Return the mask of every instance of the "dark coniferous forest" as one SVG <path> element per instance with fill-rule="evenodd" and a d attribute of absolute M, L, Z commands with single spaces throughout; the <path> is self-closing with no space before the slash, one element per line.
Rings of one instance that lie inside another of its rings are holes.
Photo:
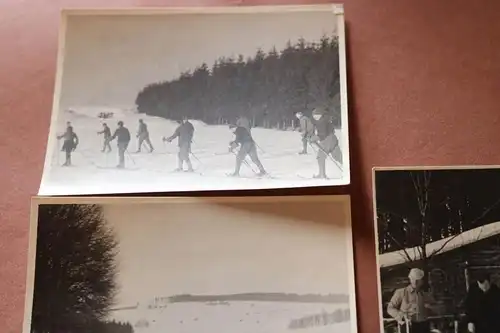
<path fill-rule="evenodd" d="M 137 110 L 141 113 L 177 120 L 186 115 L 191 119 L 200 120 L 208 124 L 224 124 L 233 123 L 241 116 L 246 116 L 254 127 L 285 129 L 296 126 L 295 113 L 299 111 L 309 114 L 316 107 L 323 107 L 329 112 L 336 126 L 341 127 L 338 37 L 324 37 L 317 43 L 308 43 L 302 39 L 295 44 L 289 42 L 284 50 L 280 52 L 274 49 L 268 51 L 258 50 L 254 56 L 246 59 L 241 55 L 236 59 L 222 57 L 211 66 L 204 63 L 191 71 L 183 73 L 176 80 L 154 83 L 147 86 L 136 97 Z"/>

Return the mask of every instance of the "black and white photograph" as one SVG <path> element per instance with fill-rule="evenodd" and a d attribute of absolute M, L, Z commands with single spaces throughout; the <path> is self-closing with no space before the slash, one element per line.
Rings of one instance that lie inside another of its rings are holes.
<path fill-rule="evenodd" d="M 489 333 L 500 332 L 500 168 L 495 166 L 467 166 L 462 167 L 404 168 L 374 168 L 374 207 L 381 314 L 381 332 L 390 333 Z"/>
<path fill-rule="evenodd" d="M 212 333 L 216 332 L 267 333 L 287 332 L 334 333 L 356 333 L 355 283 L 349 196 L 288 196 L 290 197 L 146 198 L 67 197 L 63 198 L 37 197 L 32 202 L 32 211 L 24 333 L 90 332 L 95 333 Z"/>
<path fill-rule="evenodd" d="M 39 195 L 66 195 L 288 188 L 345 185 L 350 184 L 344 20 L 342 5 L 323 5 L 226 7 L 151 9 L 63 10 L 60 28 L 59 52 L 51 123 L 44 168 Z"/>

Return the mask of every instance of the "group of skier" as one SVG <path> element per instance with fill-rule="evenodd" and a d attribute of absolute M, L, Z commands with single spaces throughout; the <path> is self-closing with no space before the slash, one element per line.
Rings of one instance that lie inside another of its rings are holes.
<path fill-rule="evenodd" d="M 333 159 L 333 153 L 338 145 L 338 140 L 335 134 L 335 130 L 330 116 L 322 108 L 315 108 L 312 113 L 312 119 L 300 112 L 295 114 L 300 124 L 300 130 L 302 137 L 302 149 L 299 154 L 307 154 L 309 145 L 317 150 L 318 174 L 313 177 L 327 179 L 325 162 L 329 156 Z M 235 136 L 229 144 L 229 152 L 234 154 L 236 158 L 235 169 L 229 176 L 239 176 L 241 167 L 244 162 L 250 167 L 246 159 L 247 155 L 258 168 L 257 176 L 264 176 L 268 174 L 258 156 L 257 145 L 252 137 L 250 120 L 241 116 L 235 123 L 229 126 Z M 163 142 L 170 142 L 178 138 L 178 165 L 175 171 L 184 171 L 184 164 L 186 164 L 188 173 L 194 171 L 190 158 L 192 154 L 191 150 L 195 129 L 187 117 L 183 118 L 171 136 L 162 138 Z M 131 138 L 130 132 L 124 125 L 123 121 L 118 121 L 118 126 L 113 134 L 107 124 L 103 123 L 103 129 L 96 134 L 103 135 L 103 141 L 102 152 L 108 153 L 112 151 L 110 143 L 116 138 L 117 144 L 119 161 L 117 168 L 125 168 L 125 157 Z M 66 160 L 63 166 L 71 166 L 71 153 L 76 149 L 79 139 L 68 121 L 66 132 L 56 138 L 65 140 L 61 148 L 66 154 Z M 145 143 L 148 147 L 150 152 L 154 152 L 154 148 L 151 142 L 147 126 L 141 118 L 137 133 L 138 145 L 137 154 Z"/>

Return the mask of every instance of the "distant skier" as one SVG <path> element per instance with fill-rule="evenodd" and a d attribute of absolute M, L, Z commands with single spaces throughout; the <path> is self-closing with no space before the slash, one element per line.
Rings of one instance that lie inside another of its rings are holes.
<path fill-rule="evenodd" d="M 234 173 L 230 176 L 238 177 L 240 171 L 241 165 L 248 155 L 254 164 L 256 164 L 259 170 L 258 176 L 263 176 L 267 174 L 267 173 L 258 157 L 257 152 L 256 145 L 248 129 L 242 126 L 230 125 L 230 129 L 234 129 L 235 139 L 229 143 L 229 148 L 230 152 L 234 152 L 234 151 L 239 145 L 240 149 L 236 154 L 236 164 Z"/>
<path fill-rule="evenodd" d="M 150 152 L 153 152 L 154 149 L 150 140 L 147 126 L 141 118 L 139 121 L 139 127 L 138 132 L 136 137 L 138 138 L 138 146 L 137 153 L 141 152 L 142 145 L 144 141 L 147 143 L 150 149 Z"/>
<path fill-rule="evenodd" d="M 246 117 L 242 115 L 237 119 L 236 124 L 237 127 L 244 127 L 249 132 L 251 132 L 251 125 L 250 120 Z"/>
<path fill-rule="evenodd" d="M 107 148 L 107 152 L 111 152 L 111 150 L 112 150 L 110 145 L 111 131 L 109 127 L 108 127 L 106 123 L 103 123 L 103 130 L 97 132 L 100 136 L 102 133 L 104 141 L 103 142 L 103 147 L 101 151 L 101 152 L 105 152 Z"/>
<path fill-rule="evenodd" d="M 189 121 L 187 117 L 183 117 L 183 118 L 179 125 L 171 136 L 167 138 L 163 137 L 162 140 L 165 141 L 170 142 L 176 138 L 178 138 L 178 145 L 179 149 L 178 156 L 178 167 L 174 171 L 183 171 L 183 164 L 185 161 L 188 167 L 188 172 L 192 172 L 194 171 L 189 157 L 191 152 L 191 146 L 194 134 L 194 126 Z"/>
<path fill-rule="evenodd" d="M 119 159 L 119 163 L 116 168 L 125 168 L 125 151 L 126 153 L 131 138 L 129 130 L 125 127 L 123 121 L 118 121 L 118 127 L 108 141 L 110 142 L 117 138 L 117 143 Z"/>
<path fill-rule="evenodd" d="M 327 179 L 326 171 L 326 167 L 325 163 L 328 156 L 332 156 L 332 154 L 338 146 L 338 140 L 336 136 L 333 124 L 330 116 L 326 114 L 326 111 L 320 108 L 313 109 L 312 118 L 313 116 L 312 123 L 314 124 L 316 133 L 310 139 L 310 143 L 318 147 L 317 158 L 319 173 L 313 177 L 315 178 Z"/>
<path fill-rule="evenodd" d="M 302 138 L 303 149 L 302 150 L 299 154 L 307 154 L 307 149 L 309 142 L 310 138 L 314 135 L 314 131 L 315 129 L 313 124 L 310 118 L 306 116 L 301 112 L 297 112 L 295 115 L 296 117 L 299 121 L 300 127 L 300 131 Z"/>
<path fill-rule="evenodd" d="M 68 131 L 69 127 L 73 127 L 71 125 L 71 123 L 72 122 L 68 121 L 66 123 L 66 131 Z M 61 151 L 65 151 L 65 149 L 62 145 L 61 147 Z"/>
<path fill-rule="evenodd" d="M 62 166 L 71 166 L 71 153 L 75 150 L 79 143 L 79 141 L 78 137 L 74 131 L 72 126 L 68 126 L 65 133 L 57 137 L 58 140 L 63 139 L 64 139 L 64 143 L 63 144 L 62 149 L 65 153 L 65 158 L 66 158 L 65 162 Z"/>

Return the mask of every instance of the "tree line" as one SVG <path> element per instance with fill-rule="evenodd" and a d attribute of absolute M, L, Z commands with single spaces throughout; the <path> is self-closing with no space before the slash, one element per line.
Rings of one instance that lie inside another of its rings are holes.
<path fill-rule="evenodd" d="M 241 55 L 236 58 L 221 57 L 211 67 L 204 62 L 191 71 L 184 72 L 175 80 L 153 83 L 143 88 L 137 95 L 136 105 L 139 112 L 149 115 L 178 120 L 185 115 L 192 119 L 200 120 L 208 124 L 224 124 L 233 123 L 241 116 L 247 117 L 255 127 L 286 129 L 295 126 L 296 122 L 294 114 L 299 111 L 308 114 L 316 107 L 323 107 L 331 116 L 336 126 L 341 126 L 340 105 L 340 87 L 338 37 L 323 36 L 318 43 L 307 43 L 303 38 L 293 45 L 290 41 L 280 53 L 274 48 L 266 52 L 259 48 L 253 57 L 246 58 Z"/>
<path fill-rule="evenodd" d="M 465 170 L 405 171 L 385 171 L 377 172 L 375 181 L 377 191 L 376 198 L 379 240 L 379 248 L 381 253 L 419 246 L 445 238 L 455 236 L 468 230 L 493 222 L 500 221 L 500 193 L 498 189 L 500 185 L 500 170 L 491 169 Z"/>
<path fill-rule="evenodd" d="M 35 278 L 33 299 L 31 333 L 132 333 L 134 328 L 128 323 L 119 323 L 107 321 L 117 290 L 116 278 L 118 273 L 116 259 L 118 244 L 112 229 L 108 226 L 102 212 L 102 207 L 97 205 L 80 205 L 67 204 L 63 205 L 40 205 L 38 213 Z"/>

